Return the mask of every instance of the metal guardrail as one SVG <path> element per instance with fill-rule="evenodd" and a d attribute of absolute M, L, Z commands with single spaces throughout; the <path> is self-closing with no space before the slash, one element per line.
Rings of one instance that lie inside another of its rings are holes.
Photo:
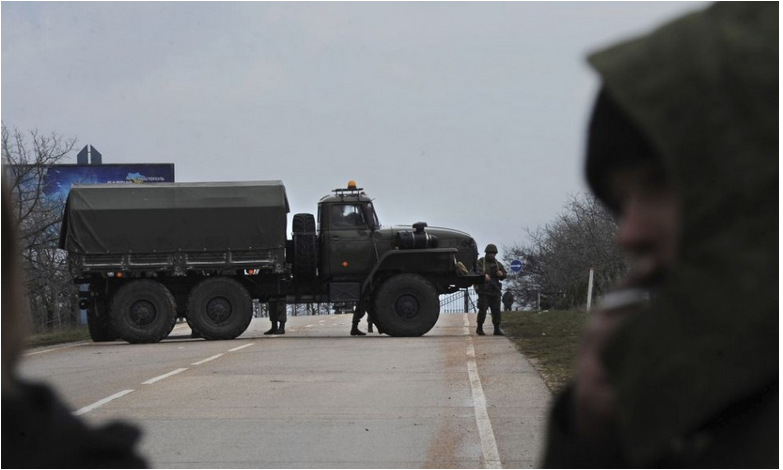
<path fill-rule="evenodd" d="M 464 313 L 477 311 L 476 303 L 477 301 L 477 294 L 470 288 L 461 289 L 457 292 L 440 296 L 440 307 L 441 313 Z"/>

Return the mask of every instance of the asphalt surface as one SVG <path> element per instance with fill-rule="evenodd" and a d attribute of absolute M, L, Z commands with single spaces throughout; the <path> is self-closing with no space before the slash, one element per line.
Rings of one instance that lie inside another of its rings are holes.
<path fill-rule="evenodd" d="M 187 325 L 178 325 L 167 340 L 157 344 L 133 345 L 122 342 L 72 344 L 28 351 L 21 364 L 22 377 L 50 382 L 77 414 L 94 424 L 117 419 L 133 422 L 144 430 L 140 451 L 155 468 L 521 468 L 538 466 L 545 429 L 545 418 L 551 395 L 538 374 L 506 337 L 474 336 L 475 314 L 442 314 L 436 327 L 422 338 L 395 338 L 373 334 L 363 337 L 349 337 L 351 315 L 290 317 L 286 335 L 273 337 L 261 334 L 270 326 L 267 319 L 254 319 L 246 333 L 234 341 L 208 341 L 191 338 Z"/>

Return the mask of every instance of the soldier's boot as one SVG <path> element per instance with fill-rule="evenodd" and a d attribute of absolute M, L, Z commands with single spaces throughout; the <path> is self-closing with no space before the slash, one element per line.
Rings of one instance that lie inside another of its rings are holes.
<path fill-rule="evenodd" d="M 352 326 L 352 328 L 350 332 L 350 335 L 355 336 L 364 336 L 367 334 L 358 329 L 358 322 L 354 322 Z"/>
<path fill-rule="evenodd" d="M 494 328 L 494 333 L 492 333 L 496 336 L 504 336 L 504 334 L 500 328 L 500 326 L 499 325 L 495 325 Z"/>
<path fill-rule="evenodd" d="M 276 332 L 275 334 L 285 334 L 285 321 L 280 321 L 279 323 L 279 327 Z"/>
<path fill-rule="evenodd" d="M 476 331 L 477 335 L 484 336 L 485 334 L 484 330 L 483 329 L 483 324 L 477 324 L 477 328 Z"/>
<path fill-rule="evenodd" d="M 264 332 L 264 335 L 269 335 L 276 334 L 276 332 L 278 328 L 278 322 L 276 321 L 272 321 L 271 323 L 271 327 L 268 331 Z"/>

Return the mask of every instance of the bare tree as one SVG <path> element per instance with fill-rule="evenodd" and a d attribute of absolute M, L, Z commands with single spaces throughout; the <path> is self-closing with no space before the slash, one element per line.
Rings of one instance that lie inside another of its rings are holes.
<path fill-rule="evenodd" d="M 32 324 L 39 330 L 72 323 L 76 309 L 72 307 L 77 295 L 68 275 L 65 254 L 57 249 L 59 230 L 63 212 L 64 201 L 45 197 L 45 174 L 49 167 L 62 161 L 72 152 L 77 142 L 76 138 L 67 138 L 55 133 L 44 135 L 35 130 L 24 133 L 16 129 L 9 129 L 2 123 L 2 139 L 3 181 L 11 190 L 19 231 L 20 249 L 24 267 L 26 291 Z"/>
<path fill-rule="evenodd" d="M 618 227 L 613 215 L 596 199 L 587 195 L 571 196 L 563 212 L 551 223 L 533 230 L 526 230 L 529 240 L 527 244 L 513 246 L 504 250 L 524 263 L 523 271 L 511 279 L 509 285 L 518 302 L 529 307 L 536 306 L 540 294 L 543 308 L 572 308 L 584 305 L 588 288 L 588 274 L 591 267 L 595 270 L 594 295 L 598 296 L 607 291 L 628 269 L 627 262 L 616 246 L 615 239 Z"/>

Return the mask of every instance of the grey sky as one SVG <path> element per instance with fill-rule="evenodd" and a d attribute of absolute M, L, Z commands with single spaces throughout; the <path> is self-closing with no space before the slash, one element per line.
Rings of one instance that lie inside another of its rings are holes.
<path fill-rule="evenodd" d="M 315 212 L 318 199 L 353 178 L 374 198 L 383 225 L 423 222 L 471 232 L 480 245 L 493 242 L 505 247 L 525 240 L 524 230 L 550 222 L 571 194 L 585 190 L 581 168 L 584 131 L 597 80 L 585 64 L 586 53 L 645 32 L 665 20 L 707 5 L 695 3 L 252 3 L 100 3 L 2 2 L 2 120 L 7 126 L 78 137 L 80 146 L 90 143 L 102 152 L 104 163 L 175 163 L 177 181 L 230 181 L 279 179 L 285 182 L 293 212 Z"/>

